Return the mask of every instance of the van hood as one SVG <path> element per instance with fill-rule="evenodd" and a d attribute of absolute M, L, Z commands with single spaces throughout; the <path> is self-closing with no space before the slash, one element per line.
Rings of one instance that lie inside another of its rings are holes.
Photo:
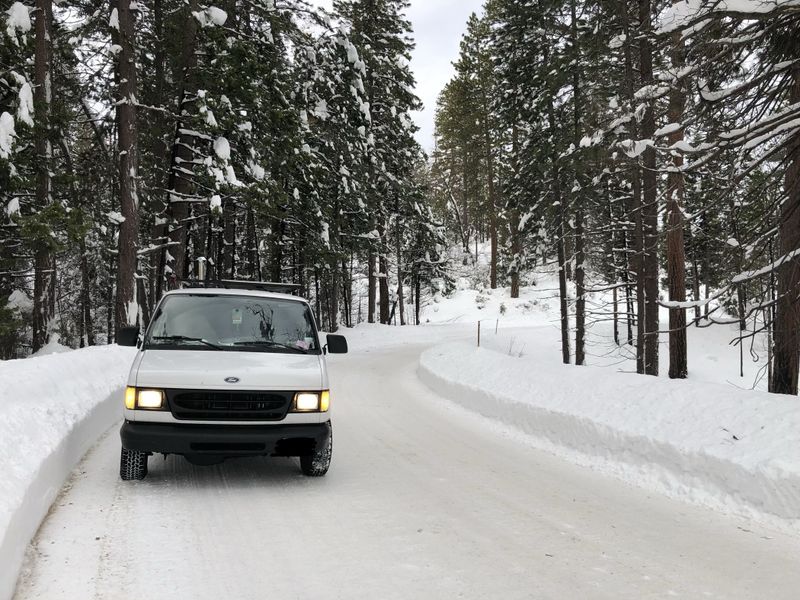
<path fill-rule="evenodd" d="M 141 354 L 134 385 L 141 387 L 191 389 L 263 390 L 289 391 L 319 390 L 324 388 L 322 355 L 288 354 L 284 353 L 175 350 L 160 350 L 148 349 Z M 230 378 L 236 378 L 239 382 L 226 382 Z"/>

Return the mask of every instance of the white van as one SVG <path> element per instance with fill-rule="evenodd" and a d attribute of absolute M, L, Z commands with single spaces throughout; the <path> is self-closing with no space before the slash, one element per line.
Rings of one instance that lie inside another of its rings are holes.
<path fill-rule="evenodd" d="M 323 476 L 328 470 L 332 454 L 331 399 L 325 353 L 347 353 L 347 342 L 343 336 L 329 335 L 322 344 L 309 302 L 297 296 L 278 292 L 292 286 L 225 281 L 206 287 L 194 287 L 168 292 L 158 303 L 147 331 L 141 337 L 138 328 L 122 328 L 117 335 L 118 344 L 139 347 L 126 387 L 120 470 L 122 480 L 144 479 L 150 454 L 180 454 L 194 464 L 211 465 L 232 457 L 255 456 L 278 456 L 299 457 L 302 472 L 309 476 Z"/>

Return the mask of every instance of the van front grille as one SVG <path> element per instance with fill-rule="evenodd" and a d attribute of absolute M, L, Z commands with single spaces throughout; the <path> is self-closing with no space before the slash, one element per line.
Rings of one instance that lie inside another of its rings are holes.
<path fill-rule="evenodd" d="M 171 412 L 176 419 L 185 420 L 254 421 L 274 421 L 281 420 L 286 416 L 294 396 L 294 392 L 286 392 L 194 390 L 167 390 L 167 398 Z"/>

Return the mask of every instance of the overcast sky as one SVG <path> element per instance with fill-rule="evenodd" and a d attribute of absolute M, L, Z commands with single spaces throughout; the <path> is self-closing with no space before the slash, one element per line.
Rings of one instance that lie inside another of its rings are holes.
<path fill-rule="evenodd" d="M 433 146 L 434 118 L 436 99 L 444 84 L 449 80 L 453 73 L 452 62 L 457 58 L 460 38 L 466 28 L 467 19 L 472 12 L 480 13 L 484 0 L 411 0 L 411 7 L 408 15 L 413 25 L 416 47 L 412 60 L 412 65 L 417 81 L 417 93 L 425 105 L 424 111 L 414 116 L 420 128 L 417 138 L 425 150 L 431 150 Z M 311 0 L 316 4 L 327 8 L 331 8 L 331 0 Z"/>

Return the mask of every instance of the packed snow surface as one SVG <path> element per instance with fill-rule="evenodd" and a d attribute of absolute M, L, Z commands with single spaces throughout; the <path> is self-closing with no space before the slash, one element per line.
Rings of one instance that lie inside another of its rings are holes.
<path fill-rule="evenodd" d="M 298 598 L 314 600 L 368 598 L 387 600 L 468 598 L 473 599 L 612 600 L 679 597 L 691 598 L 796 600 L 800 582 L 800 540 L 762 526 L 652 494 L 539 451 L 490 426 L 490 422 L 448 402 L 422 384 L 415 375 L 421 350 L 438 341 L 465 337 L 468 328 L 453 325 L 403 328 L 368 327 L 348 333 L 352 353 L 329 358 L 333 396 L 334 451 L 331 471 L 322 479 L 303 478 L 294 459 L 245 459 L 199 468 L 178 457 L 151 457 L 149 476 L 142 482 L 118 481 L 119 439 L 116 427 L 88 454 L 31 546 L 15 599 L 42 598 L 145 598 L 150 600 Z"/>
<path fill-rule="evenodd" d="M 539 445 L 582 463 L 613 473 L 635 484 L 738 514 L 761 516 L 800 532 L 800 407 L 795 398 L 740 390 L 717 384 L 665 380 L 632 374 L 611 373 L 606 369 L 555 365 L 462 343 L 450 343 L 427 350 L 420 358 L 420 375 L 433 389 L 473 411 L 534 436 Z"/>
<path fill-rule="evenodd" d="M 373 597 L 598 598 L 688 597 L 793 599 L 800 588 L 800 541 L 797 536 L 799 418 L 793 400 L 740 389 L 764 386 L 765 341 L 756 336 L 745 349 L 728 344 L 739 334 L 733 327 L 689 328 L 689 381 L 637 377 L 623 319 L 615 341 L 610 319 L 593 320 L 587 334 L 589 368 L 566 367 L 560 364 L 557 283 L 551 269 L 527 278 L 520 298 L 511 298 L 508 289 L 489 290 L 479 284 L 488 268 L 483 255 L 476 266 L 466 268 L 453 293 L 436 295 L 422 306 L 420 327 L 365 325 L 346 331 L 352 354 L 329 357 L 333 390 L 334 463 L 324 480 L 303 479 L 294 460 L 244 459 L 209 468 L 194 467 L 177 457 L 151 457 L 149 478 L 143 482 L 118 481 L 120 394 L 132 353 L 113 347 L 0 364 L 0 385 L 13 374 L 16 395 L 43 412 L 20 425 L 0 386 L 0 435 L 9 436 L 19 450 L 0 460 L 25 468 L 21 478 L 29 482 L 22 500 L 12 503 L 14 534 L 3 524 L 2 584 L 14 577 L 19 556 L 76 460 L 111 427 L 75 473 L 30 548 L 16 598 L 260 598 L 268 588 L 278 597 L 331 598 Z M 586 301 L 596 316 L 609 312 L 609 294 L 590 293 Z M 31 375 L 37 364 L 63 382 L 57 402 L 48 391 L 56 384 Z M 651 489 L 693 502 L 677 502 Z M 163 560 L 164 555 L 183 557 L 180 562 Z M 479 320 L 482 349 L 476 349 Z M 35 450 L 43 439 L 51 449 Z"/>
<path fill-rule="evenodd" d="M 115 393 L 124 386 L 134 354 L 132 350 L 110 345 L 22 360 L 0 361 L 0 437 L 3 447 L 0 457 L 0 571 L 0 598 L 6 598 L 12 591 L 24 550 L 59 491 L 69 472 L 86 451 L 107 428 L 121 417 L 120 395 Z"/>

